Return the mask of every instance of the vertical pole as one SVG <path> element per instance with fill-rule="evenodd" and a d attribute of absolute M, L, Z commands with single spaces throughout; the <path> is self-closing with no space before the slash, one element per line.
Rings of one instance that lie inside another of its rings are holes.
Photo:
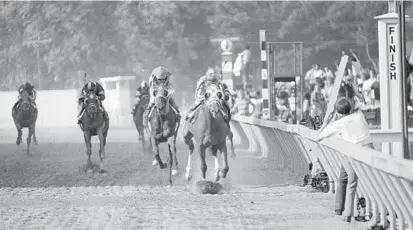
<path fill-rule="evenodd" d="M 42 81 L 41 76 L 41 71 L 40 56 L 40 52 L 39 48 L 40 49 L 39 45 L 36 46 L 37 58 L 37 66 L 38 74 L 37 72 L 38 78 L 39 89 L 43 89 Z"/>
<path fill-rule="evenodd" d="M 303 42 L 301 42 L 300 47 L 300 62 L 299 60 L 300 66 L 300 92 L 301 90 L 300 95 L 301 113 L 301 117 L 304 118 L 303 104 L 304 100 L 304 96 L 305 82 L 303 72 Z"/>
<path fill-rule="evenodd" d="M 406 57 L 405 28 L 405 15 L 404 0 L 400 0 L 398 7 L 398 19 L 399 21 L 398 26 L 400 46 L 401 52 L 400 51 L 401 68 L 400 72 L 401 72 L 400 76 L 401 86 L 401 109 L 402 113 L 401 114 L 401 123 L 403 143 L 402 145 L 403 155 L 405 159 L 410 159 L 409 146 L 408 133 L 407 120 L 408 116 L 407 115 L 406 89 L 406 62 L 405 64 Z"/>
<path fill-rule="evenodd" d="M 269 98 L 268 75 L 267 54 L 266 32 L 265 30 L 260 30 L 260 35 L 259 40 L 260 38 L 261 62 L 261 74 L 262 86 L 261 93 L 263 101 L 263 114 L 267 114 L 267 117 L 269 117 L 271 113 L 270 111 Z"/>

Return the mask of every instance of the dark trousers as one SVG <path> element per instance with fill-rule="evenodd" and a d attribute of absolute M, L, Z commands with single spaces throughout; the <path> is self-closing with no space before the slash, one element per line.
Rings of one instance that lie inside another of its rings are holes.
<path fill-rule="evenodd" d="M 343 211 L 344 209 L 346 193 L 347 184 L 348 180 L 348 176 L 343 166 L 341 166 L 338 181 L 336 192 L 335 203 L 335 210 L 339 210 Z"/>
<path fill-rule="evenodd" d="M 351 216 L 353 215 L 354 207 L 354 199 L 357 186 L 357 180 L 358 180 L 357 176 L 353 170 L 351 170 L 350 175 L 346 172 L 343 166 L 341 166 L 338 181 L 335 200 L 335 210 L 341 210 L 341 211 L 345 210 L 344 216 Z M 367 147 L 374 149 L 374 148 L 373 144 L 369 143 L 363 146 Z"/>

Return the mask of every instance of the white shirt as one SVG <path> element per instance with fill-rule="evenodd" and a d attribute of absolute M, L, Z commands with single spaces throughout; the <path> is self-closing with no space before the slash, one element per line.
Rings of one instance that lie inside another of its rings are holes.
<path fill-rule="evenodd" d="M 366 103 L 370 103 L 372 98 L 373 99 L 375 99 L 371 96 L 375 94 L 370 93 L 372 92 L 372 90 L 371 88 L 374 82 L 375 81 L 371 78 L 370 78 L 363 82 L 362 88 L 363 94 L 363 95 L 366 101 Z"/>
<path fill-rule="evenodd" d="M 325 127 L 319 134 L 318 138 L 325 138 L 330 136 L 334 136 L 355 144 L 360 144 L 362 145 L 370 143 L 370 138 L 369 127 L 364 115 L 360 110 L 359 110 L 352 114 L 345 116 L 338 120 L 334 121 Z"/>
<path fill-rule="evenodd" d="M 244 50 L 244 51 L 240 53 L 242 60 L 242 64 L 245 65 L 249 62 L 251 55 L 251 51 L 247 49 Z"/>
<path fill-rule="evenodd" d="M 254 98 L 250 99 L 250 100 L 254 106 L 254 111 L 251 111 L 253 109 L 250 109 L 250 110 L 250 114 L 251 112 L 254 117 L 258 117 L 261 112 L 262 108 L 263 100 L 261 99 L 257 99 Z"/>
<path fill-rule="evenodd" d="M 313 70 L 312 76 L 313 74 L 313 79 L 320 78 L 322 78 L 324 74 L 324 72 L 320 69 L 316 70 Z"/>

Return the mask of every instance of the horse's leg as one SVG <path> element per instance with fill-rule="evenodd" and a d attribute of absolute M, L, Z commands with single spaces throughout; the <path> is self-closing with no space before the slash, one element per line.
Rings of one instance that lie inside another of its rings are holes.
<path fill-rule="evenodd" d="M 172 172 L 173 160 L 174 162 L 173 158 L 173 154 L 171 150 L 171 148 L 170 139 L 168 140 L 168 144 L 169 160 L 169 164 L 168 162 L 169 168 L 169 185 L 172 186 L 172 178 L 173 174 Z"/>
<path fill-rule="evenodd" d="M 99 154 L 100 160 L 100 168 L 99 172 L 101 173 L 105 173 L 107 172 L 104 168 L 104 159 L 106 158 L 105 151 L 105 139 L 103 127 L 102 126 L 101 130 L 98 130 L 98 136 L 100 144 Z"/>
<path fill-rule="evenodd" d="M 35 130 L 36 132 L 35 123 L 33 126 L 33 142 L 36 146 L 38 144 L 37 137 L 36 138 L 36 134 Z"/>
<path fill-rule="evenodd" d="M 91 134 L 90 136 L 89 132 L 85 131 L 84 134 L 84 138 L 87 150 L 87 152 L 86 152 L 88 157 L 86 165 L 86 172 L 89 173 L 93 172 L 91 158 L 91 150 L 92 152 L 91 145 Z"/>
<path fill-rule="evenodd" d="M 193 138 L 193 134 L 188 130 L 188 126 L 187 122 L 185 126 L 184 124 L 184 134 L 183 136 L 185 144 L 187 145 L 189 149 L 188 151 L 187 160 L 187 164 L 185 178 L 188 181 L 190 181 L 192 177 L 191 173 L 192 167 L 192 162 L 191 160 L 194 149 L 194 144 L 192 138 Z"/>
<path fill-rule="evenodd" d="M 15 124 L 18 134 L 18 136 L 16 141 L 16 145 L 20 145 L 22 141 L 22 127 L 18 124 L 17 123 Z"/>
<path fill-rule="evenodd" d="M 157 166 L 155 165 L 159 164 L 160 169 L 165 169 L 167 166 L 167 164 L 162 162 L 161 157 L 160 159 L 159 146 L 160 143 L 159 143 L 152 137 L 153 149 L 152 150 L 154 154 L 155 158 L 154 163 L 153 161 L 153 166 Z"/>
<path fill-rule="evenodd" d="M 173 136 L 168 139 L 168 147 L 170 160 L 170 164 L 172 168 L 172 170 L 171 172 L 172 176 L 176 176 L 178 173 L 178 164 L 176 154 L 176 138 L 177 137 Z"/>
<path fill-rule="evenodd" d="M 236 159 L 235 149 L 233 141 L 233 132 L 232 134 L 231 130 L 229 130 L 228 137 L 230 141 L 231 147 L 231 159 Z"/>
<path fill-rule="evenodd" d="M 221 153 L 221 155 L 223 159 L 224 168 L 221 170 L 220 171 L 220 176 L 225 179 L 227 174 L 229 170 L 228 160 L 227 155 L 227 151 L 226 140 L 224 140 L 220 145 L 219 149 Z"/>
<path fill-rule="evenodd" d="M 206 158 L 206 149 L 204 145 L 201 145 L 199 149 L 200 149 L 200 156 L 201 164 L 201 168 L 203 179 L 204 180 L 206 180 L 206 173 L 207 169 Z"/>
<path fill-rule="evenodd" d="M 220 171 L 220 166 L 218 156 L 218 147 L 215 145 L 214 144 L 211 148 L 212 154 L 214 156 L 215 168 L 214 174 L 217 182 L 218 181 L 220 180 L 219 169 Z"/>
<path fill-rule="evenodd" d="M 30 147 L 32 136 L 34 132 L 34 128 L 32 124 L 31 126 L 28 127 L 28 131 L 27 142 L 27 152 L 26 152 L 28 156 L 30 153 Z"/>

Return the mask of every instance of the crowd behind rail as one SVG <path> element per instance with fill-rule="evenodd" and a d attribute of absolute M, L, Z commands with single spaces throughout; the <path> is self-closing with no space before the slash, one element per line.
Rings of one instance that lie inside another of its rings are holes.
<path fill-rule="evenodd" d="M 378 128 L 380 117 L 380 91 L 379 78 L 374 67 L 362 66 L 356 55 L 350 50 L 351 58 L 345 69 L 337 100 L 334 107 L 335 114 L 328 119 L 328 123 L 323 126 L 322 122 L 326 114 L 327 106 L 331 98 L 333 86 L 337 75 L 338 65 L 336 64 L 336 72 L 327 67 L 321 69 L 319 64 L 315 64 L 305 75 L 305 88 L 303 104 L 303 110 L 304 118 L 300 123 L 312 129 L 320 129 L 315 138 L 316 143 L 330 140 L 340 139 L 352 144 L 375 150 L 370 133 L 370 129 Z M 387 210 L 381 206 L 384 204 L 377 200 L 375 204 L 366 207 L 366 199 L 371 199 L 370 195 L 377 196 L 374 192 L 368 191 L 365 173 L 358 166 L 356 162 L 352 165 L 353 160 L 337 162 L 337 165 L 331 165 L 330 158 L 334 159 L 339 156 L 331 155 L 322 160 L 320 167 L 325 168 L 334 167 L 328 172 L 336 174 L 327 176 L 336 182 L 335 207 L 335 214 L 344 216 L 344 222 L 359 221 L 367 221 L 371 219 L 372 224 L 380 222 L 385 228 L 390 225 L 394 230 L 396 219 L 393 208 L 386 203 Z M 273 105 L 277 121 L 293 124 L 288 90 L 283 89 L 277 95 L 278 104 Z M 238 112 L 238 115 L 251 116 L 258 118 L 262 117 L 262 102 L 255 99 L 256 92 L 251 92 L 252 98 L 248 97 L 246 90 L 239 90 L 237 96 L 238 100 L 244 103 L 235 103 L 234 108 L 243 104 L 245 109 L 251 103 L 253 110 L 253 114 L 245 110 L 243 114 Z M 412 229 L 411 212 L 406 216 L 410 224 L 406 225 L 399 222 L 397 226 L 401 229 L 407 228 Z M 410 194 L 412 181 L 404 186 L 406 190 Z M 320 168 L 311 173 L 310 178 L 317 177 Z M 405 201 L 407 208 L 412 205 L 411 197 Z M 330 155 L 323 150 L 319 153 L 321 158 L 326 155 Z M 396 210 L 397 215 L 403 215 L 400 211 Z M 390 216 L 390 221 L 386 218 L 386 214 Z M 259 105 L 256 111 L 255 104 Z M 403 217 L 399 220 L 404 223 Z"/>
<path fill-rule="evenodd" d="M 379 78 L 374 68 L 370 67 L 362 66 L 354 51 L 350 50 L 352 55 L 351 60 L 351 65 L 347 65 L 344 72 L 344 76 L 341 83 L 341 88 L 345 85 L 351 86 L 353 92 L 356 105 L 355 106 L 361 109 L 366 116 L 366 118 L 370 118 L 373 112 L 373 121 L 369 123 L 370 128 L 377 128 L 379 117 L 378 117 L 380 102 L 380 89 Z M 306 125 L 313 129 L 318 129 L 321 125 L 326 112 L 328 103 L 329 103 L 338 69 L 338 65 L 336 64 L 337 71 L 333 72 L 328 66 L 321 69 L 319 64 L 314 64 L 312 69 L 308 70 L 305 76 L 305 88 L 303 104 L 303 112 Z"/>

